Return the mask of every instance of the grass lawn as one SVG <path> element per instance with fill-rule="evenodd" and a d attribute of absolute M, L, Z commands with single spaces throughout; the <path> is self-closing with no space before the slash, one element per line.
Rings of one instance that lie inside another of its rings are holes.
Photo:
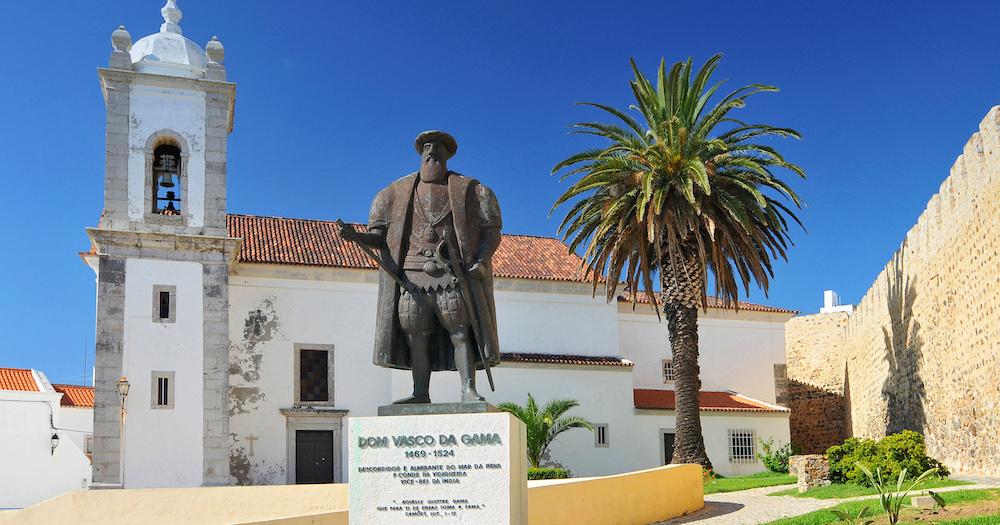
<path fill-rule="evenodd" d="M 956 525 L 994 525 L 998 523 L 996 511 L 996 500 L 1000 499 L 1000 490 L 994 489 L 987 490 L 968 490 L 940 493 L 946 502 L 947 509 L 939 514 L 929 516 L 925 515 L 921 516 L 919 521 L 910 521 L 909 518 L 916 515 L 914 510 L 903 510 L 900 523 L 936 523 Z M 790 518 L 786 518 L 770 522 L 765 525 L 824 525 L 838 522 L 838 518 L 831 512 L 825 509 Z M 866 506 L 872 509 L 873 517 L 884 516 L 881 520 L 875 523 L 885 523 L 884 513 L 880 510 L 877 498 L 840 504 L 832 508 L 840 510 L 855 515 Z M 986 515 L 975 517 L 964 517 L 958 521 L 948 520 L 948 514 L 958 515 L 962 514 L 961 509 L 965 506 L 974 506 L 994 509 Z M 975 502 L 984 502 L 988 505 L 980 505 Z"/>
<path fill-rule="evenodd" d="M 738 491 L 755 488 L 791 484 L 796 483 L 796 476 L 766 471 L 742 477 L 724 477 L 720 476 L 712 482 L 704 485 L 704 493 L 707 494 Z"/>
<path fill-rule="evenodd" d="M 833 484 L 828 486 L 814 488 L 804 493 L 799 493 L 796 488 L 778 491 L 770 494 L 772 496 L 790 496 L 823 499 L 837 499 L 871 495 L 877 495 L 877 489 L 854 484 Z M 913 489 L 920 490 L 971 484 L 970 482 L 944 478 L 929 478 Z M 904 488 L 908 486 L 904 482 Z"/>

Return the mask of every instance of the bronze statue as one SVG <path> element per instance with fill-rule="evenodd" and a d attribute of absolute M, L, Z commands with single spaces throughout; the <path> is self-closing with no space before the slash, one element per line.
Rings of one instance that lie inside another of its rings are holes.
<path fill-rule="evenodd" d="M 496 327 L 491 258 L 500 243 L 501 215 L 494 193 L 476 180 L 448 170 L 446 161 L 457 152 L 457 143 L 451 135 L 441 131 L 427 131 L 416 137 L 415 148 L 422 158 L 419 171 L 397 180 L 378 193 L 371 205 L 368 232 L 360 233 L 340 222 L 340 236 L 361 246 L 380 266 L 374 357 L 375 365 L 412 370 L 413 394 L 393 404 L 430 403 L 429 384 L 432 371 L 458 370 L 461 381 L 462 402 L 485 401 L 476 388 L 476 370 L 485 369 L 492 388 L 491 367 L 499 363 L 499 347 Z"/>

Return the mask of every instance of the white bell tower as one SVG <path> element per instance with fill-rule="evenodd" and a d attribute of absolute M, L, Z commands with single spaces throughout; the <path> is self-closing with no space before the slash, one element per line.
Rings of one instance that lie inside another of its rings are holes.
<path fill-rule="evenodd" d="M 228 360 L 228 267 L 240 243 L 226 234 L 226 183 L 227 139 L 232 127 L 235 84 L 226 82 L 223 46 L 214 36 L 204 50 L 183 35 L 180 24 L 182 13 L 175 0 L 167 0 L 160 12 L 164 21 L 158 31 L 134 43 L 123 25 L 113 32 L 109 67 L 98 70 L 106 107 L 106 163 L 103 210 L 98 227 L 86 229 L 94 247 L 86 258 L 97 274 L 95 405 L 93 483 L 124 486 L 129 488 L 216 485 L 229 483 Z M 130 385 L 124 402 L 117 385 L 123 375 Z"/>

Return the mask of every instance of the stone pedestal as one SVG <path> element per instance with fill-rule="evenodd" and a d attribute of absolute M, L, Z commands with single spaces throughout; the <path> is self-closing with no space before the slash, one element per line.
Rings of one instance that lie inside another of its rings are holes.
<path fill-rule="evenodd" d="M 354 525 L 371 524 L 428 524 L 526 525 L 527 521 L 527 493 L 526 432 L 522 422 L 507 412 L 482 412 L 427 415 L 410 415 L 349 418 L 349 434 L 350 523 Z"/>
<path fill-rule="evenodd" d="M 797 455 L 789 458 L 789 472 L 797 477 L 797 484 L 798 492 L 802 493 L 814 488 L 821 486 L 829 485 L 829 464 L 827 459 L 824 455 L 814 454 L 807 455 Z"/>

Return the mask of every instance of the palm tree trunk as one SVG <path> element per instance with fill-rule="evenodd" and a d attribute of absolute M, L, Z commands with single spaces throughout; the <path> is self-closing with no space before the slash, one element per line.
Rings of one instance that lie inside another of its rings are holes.
<path fill-rule="evenodd" d="M 675 423 L 676 431 L 672 463 L 690 463 L 699 464 L 708 469 L 712 469 L 712 465 L 706 453 L 700 420 L 699 393 L 701 389 L 697 324 L 699 307 L 702 300 L 704 280 L 700 262 L 696 257 L 688 257 L 684 262 L 684 271 L 676 272 L 666 263 L 661 273 L 661 288 L 664 293 L 664 312 L 667 319 L 675 379 Z"/>

